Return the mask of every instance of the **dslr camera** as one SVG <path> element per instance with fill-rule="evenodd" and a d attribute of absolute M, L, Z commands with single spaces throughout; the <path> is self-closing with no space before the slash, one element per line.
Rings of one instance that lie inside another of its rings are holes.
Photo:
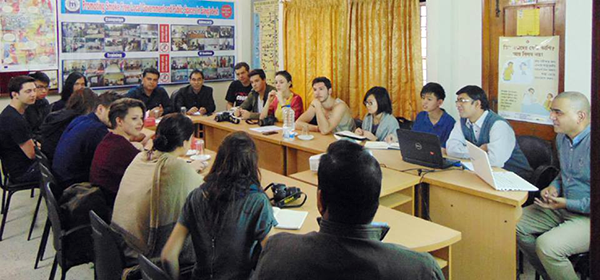
<path fill-rule="evenodd" d="M 227 111 L 221 113 L 216 115 L 214 119 L 216 122 L 220 122 L 227 121 L 232 123 L 237 124 L 239 123 L 239 119 L 234 117 L 231 112 Z"/>
<path fill-rule="evenodd" d="M 271 189 L 273 193 L 272 204 L 277 207 L 282 208 L 300 207 L 305 203 L 306 199 L 306 195 L 297 187 L 288 187 L 284 184 L 276 183 L 270 183 L 264 190 Z M 294 205 L 287 205 L 290 203 L 300 199 L 302 195 L 304 195 L 304 200 L 300 204 Z"/>
<path fill-rule="evenodd" d="M 259 126 L 267 126 L 274 125 L 276 121 L 276 120 L 275 116 L 271 115 L 268 115 L 266 118 L 262 119 L 259 120 Z"/>

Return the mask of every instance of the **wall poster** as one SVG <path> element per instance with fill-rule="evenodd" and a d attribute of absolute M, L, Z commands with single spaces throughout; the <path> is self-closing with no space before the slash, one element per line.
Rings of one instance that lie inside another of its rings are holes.
<path fill-rule="evenodd" d="M 159 84 L 186 83 L 191 72 L 195 69 L 202 70 L 207 81 L 232 80 L 234 76 L 235 52 L 234 2 L 224 2 L 172 0 L 130 0 L 126 1 L 114 0 L 60 0 L 59 34 L 61 39 L 60 58 L 60 74 L 63 80 L 73 71 L 83 72 L 93 88 L 129 87 L 140 84 L 143 70 L 149 67 L 157 68 L 160 73 Z"/>
<path fill-rule="evenodd" d="M 52 0 L 8 0 L 4 1 L 0 1 L 0 40 L 1 44 L 0 53 L 0 72 L 27 71 L 32 71 L 52 69 L 57 69 L 56 1 Z"/>
<path fill-rule="evenodd" d="M 279 68 L 278 24 L 279 24 L 279 0 L 255 0 L 253 3 L 253 26 L 252 41 L 253 45 L 252 50 L 253 53 L 252 68 L 262 68 L 265 72 L 268 84 L 274 84 L 274 77 Z"/>
<path fill-rule="evenodd" d="M 498 97 L 499 101 L 498 110 L 499 114 L 508 119 L 543 124 L 552 124 L 549 118 L 551 102 L 558 93 L 559 73 L 559 36 L 549 37 L 500 37 L 499 44 L 499 60 Z"/>

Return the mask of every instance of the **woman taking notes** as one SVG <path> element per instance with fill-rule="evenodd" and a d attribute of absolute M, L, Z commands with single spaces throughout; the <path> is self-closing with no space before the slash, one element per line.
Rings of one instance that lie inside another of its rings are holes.
<path fill-rule="evenodd" d="M 276 73 L 275 78 L 275 85 L 276 91 L 272 91 L 268 94 L 268 98 L 260 115 L 260 119 L 264 119 L 269 115 L 274 115 L 277 121 L 283 121 L 283 113 L 282 107 L 288 105 L 291 107 L 294 112 L 294 120 L 297 120 L 303 112 L 303 102 L 301 97 L 291 91 L 292 83 L 292 77 L 287 71 L 283 70 Z"/>
<path fill-rule="evenodd" d="M 362 124 L 362 128 L 356 128 L 355 133 L 359 135 L 364 136 L 369 140 L 374 141 L 384 141 L 387 136 L 391 134 L 396 134 L 397 129 L 399 129 L 399 124 L 396 118 L 392 114 L 391 101 L 387 90 L 382 87 L 372 87 L 366 94 L 363 103 L 366 107 L 368 112 L 364 118 Z"/>
<path fill-rule="evenodd" d="M 196 262 L 192 274 L 192 279 L 248 279 L 257 259 L 261 247 L 272 227 L 277 224 L 268 198 L 260 186 L 260 173 L 258 167 L 258 156 L 255 144 L 246 132 L 236 132 L 227 136 L 220 146 L 213 165 L 203 184 L 189 195 L 184 205 L 177 224 L 161 254 L 163 266 L 171 276 L 177 279 L 179 272 L 179 264 L 178 257 L 187 236 L 191 235 L 196 257 Z"/>

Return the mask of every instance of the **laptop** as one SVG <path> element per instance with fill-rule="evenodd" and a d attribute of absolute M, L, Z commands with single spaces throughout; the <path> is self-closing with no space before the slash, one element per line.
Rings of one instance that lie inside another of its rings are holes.
<path fill-rule="evenodd" d="M 460 162 L 456 160 L 445 159 L 442 155 L 440 141 L 437 135 L 433 134 L 403 129 L 398 129 L 397 132 L 402 159 L 407 162 L 433 168 L 444 169 L 453 166 L 459 166 Z"/>
<path fill-rule="evenodd" d="M 497 190 L 502 191 L 538 191 L 538 188 L 516 174 L 509 171 L 502 171 L 494 172 L 489 161 L 488 153 L 468 141 L 467 142 L 467 146 L 469 154 L 475 173 L 483 180 Z"/>

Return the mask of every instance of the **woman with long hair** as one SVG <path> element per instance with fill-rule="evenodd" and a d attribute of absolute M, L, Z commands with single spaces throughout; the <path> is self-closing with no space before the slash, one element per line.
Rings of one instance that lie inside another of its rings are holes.
<path fill-rule="evenodd" d="M 215 161 L 203 185 L 188 196 L 180 217 L 161 255 L 164 265 L 173 277 L 177 278 L 179 273 L 178 257 L 186 236 L 191 235 L 196 257 L 196 264 L 193 270 L 192 279 L 212 278 L 221 279 L 247 279 L 255 265 L 262 244 L 273 226 L 277 224 L 268 198 L 260 186 L 260 172 L 258 168 L 258 156 L 255 144 L 246 132 L 235 132 L 226 137 L 219 148 Z"/>
<path fill-rule="evenodd" d="M 67 102 L 73 93 L 79 90 L 87 87 L 88 83 L 86 77 L 82 74 L 78 72 L 72 72 L 67 78 L 64 83 L 62 90 L 60 94 L 61 95 L 61 99 L 51 104 L 51 110 L 52 112 L 60 110 L 65 107 Z"/>
<path fill-rule="evenodd" d="M 294 111 L 294 121 L 297 120 L 304 111 L 302 98 L 297 94 L 291 91 L 292 83 L 292 76 L 288 71 L 282 70 L 284 71 L 278 71 L 275 76 L 275 88 L 277 89 L 268 93 L 268 97 L 264 105 L 264 107 L 260 115 L 260 119 L 264 119 L 269 115 L 273 115 L 278 121 L 283 122 L 283 107 L 288 106 Z"/>
<path fill-rule="evenodd" d="M 179 158 L 185 155 L 190 148 L 193 137 L 194 126 L 189 118 L 179 113 L 172 113 L 164 116 L 157 128 L 152 149 L 138 154 L 127 168 L 124 174 L 118 189 L 113 210 L 111 226 L 122 234 L 128 246 L 125 250 L 125 256 L 135 258 L 141 253 L 150 258 L 158 257 L 172 230 L 176 223 L 183 205 L 189 193 L 203 183 L 203 177 L 192 166 Z M 193 262 L 193 254 L 190 248 L 184 258 L 188 262 Z"/>

